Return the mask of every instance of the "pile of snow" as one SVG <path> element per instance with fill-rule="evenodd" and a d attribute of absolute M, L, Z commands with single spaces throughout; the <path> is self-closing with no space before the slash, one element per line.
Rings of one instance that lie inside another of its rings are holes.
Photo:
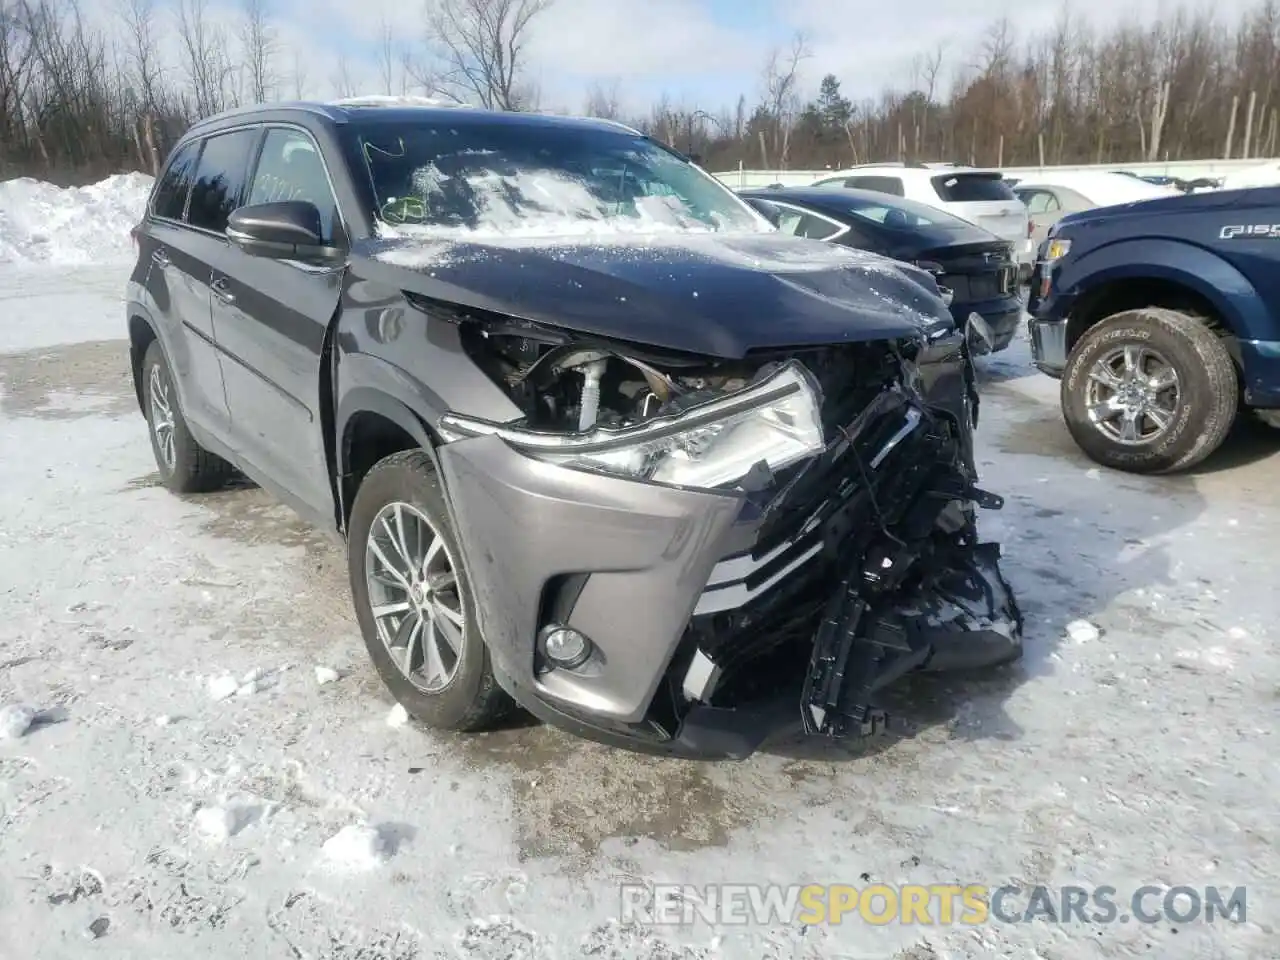
<path fill-rule="evenodd" d="M 128 260 L 132 255 L 130 229 L 140 221 L 153 181 L 151 177 L 137 173 L 112 176 L 98 183 L 80 188 L 63 188 L 29 178 L 22 178 L 0 182 L 0 264 L 40 263 L 73 265 Z"/>
<path fill-rule="evenodd" d="M 353 824 L 342 828 L 339 832 L 324 842 L 322 850 L 325 859 L 335 867 L 351 870 L 367 870 L 375 868 L 387 861 L 392 853 L 391 845 L 379 829 L 371 826 Z"/>
<path fill-rule="evenodd" d="M 35 710 L 29 706 L 17 704 L 9 704 L 0 709 L 0 739 L 17 739 L 25 735 L 34 722 L 37 714 Z"/>

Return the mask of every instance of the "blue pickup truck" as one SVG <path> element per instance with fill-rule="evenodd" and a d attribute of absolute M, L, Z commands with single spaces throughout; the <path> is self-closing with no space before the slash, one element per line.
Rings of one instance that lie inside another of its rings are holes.
<path fill-rule="evenodd" d="M 1062 414 L 1075 441 L 1090 458 L 1105 466 L 1136 473 L 1185 471 L 1220 446 L 1240 411 L 1249 409 L 1272 426 L 1280 427 L 1280 186 L 1173 196 L 1068 215 L 1057 223 L 1039 249 L 1028 300 L 1033 361 L 1040 370 L 1061 380 Z"/>

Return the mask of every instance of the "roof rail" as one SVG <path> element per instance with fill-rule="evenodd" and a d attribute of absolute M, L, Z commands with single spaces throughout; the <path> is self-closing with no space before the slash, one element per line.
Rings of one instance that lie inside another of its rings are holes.
<path fill-rule="evenodd" d="M 439 108 L 466 108 L 471 105 L 459 101 L 415 95 L 393 95 L 369 94 L 342 98 L 328 101 L 328 105 L 341 108 L 348 107 L 416 107 Z"/>
<path fill-rule="evenodd" d="M 188 130 L 196 130 L 213 123 L 236 118 L 256 115 L 276 110 L 295 110 L 311 113 L 331 119 L 335 119 L 334 112 L 324 104 L 310 101 L 281 101 L 247 105 L 228 109 L 212 115 L 198 119 L 189 125 Z"/>

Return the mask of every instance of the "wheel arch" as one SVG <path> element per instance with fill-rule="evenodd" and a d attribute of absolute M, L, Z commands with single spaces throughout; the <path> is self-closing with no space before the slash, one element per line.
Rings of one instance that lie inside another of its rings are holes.
<path fill-rule="evenodd" d="M 142 378 L 144 360 L 151 343 L 160 339 L 155 326 L 145 308 L 134 302 L 128 304 L 128 330 L 130 346 L 130 368 L 134 389 L 140 412 L 145 415 L 145 407 Z"/>
<path fill-rule="evenodd" d="M 439 473 L 439 462 L 435 447 L 440 441 L 433 428 L 404 401 L 376 387 L 355 387 L 343 396 L 335 418 L 334 442 L 335 474 L 338 497 L 340 529 L 346 532 L 352 505 L 361 482 L 373 465 L 386 456 L 409 449 L 419 448 L 425 451 Z"/>
<path fill-rule="evenodd" d="M 1074 277 L 1064 278 L 1066 286 L 1078 289 L 1069 317 L 1066 347 L 1069 352 L 1087 330 L 1109 315 L 1144 307 L 1163 307 L 1196 316 L 1225 338 L 1249 339 L 1267 323 L 1267 313 L 1249 280 L 1229 262 L 1202 248 L 1174 241 L 1146 239 L 1120 242 L 1090 252 L 1073 266 Z"/>

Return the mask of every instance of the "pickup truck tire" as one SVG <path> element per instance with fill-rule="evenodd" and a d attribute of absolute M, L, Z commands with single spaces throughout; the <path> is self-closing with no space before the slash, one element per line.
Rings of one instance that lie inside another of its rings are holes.
<path fill-rule="evenodd" d="M 1239 390 L 1234 365 L 1219 336 L 1196 316 L 1164 308 L 1142 308 L 1111 315 L 1087 330 L 1073 346 L 1061 382 L 1060 397 L 1064 418 L 1075 442 L 1091 459 L 1105 466 L 1133 473 L 1163 473 L 1189 469 L 1220 447 L 1236 419 Z M 1121 415 L 1105 416 L 1112 410 L 1139 407 L 1111 407 L 1107 401 L 1118 397 L 1122 401 L 1135 399 L 1146 413 L 1130 420 Z M 1105 411 L 1099 418 L 1090 415 L 1094 406 Z M 1120 435 L 1127 422 L 1131 432 Z"/>
<path fill-rule="evenodd" d="M 161 481 L 166 488 L 175 493 L 209 492 L 225 485 L 235 471 L 228 462 L 201 447 L 190 432 L 181 409 L 177 391 L 168 361 L 158 340 L 154 340 L 147 349 L 142 365 L 143 407 L 147 419 L 151 444 Z"/>
<path fill-rule="evenodd" d="M 486 644 L 480 634 L 470 586 L 439 478 L 429 455 L 420 449 L 387 455 L 370 470 L 359 487 L 352 507 L 347 550 L 350 581 L 357 618 L 371 659 L 384 684 L 409 715 L 432 727 L 467 733 L 490 728 L 510 712 L 514 704 L 496 682 Z"/>

